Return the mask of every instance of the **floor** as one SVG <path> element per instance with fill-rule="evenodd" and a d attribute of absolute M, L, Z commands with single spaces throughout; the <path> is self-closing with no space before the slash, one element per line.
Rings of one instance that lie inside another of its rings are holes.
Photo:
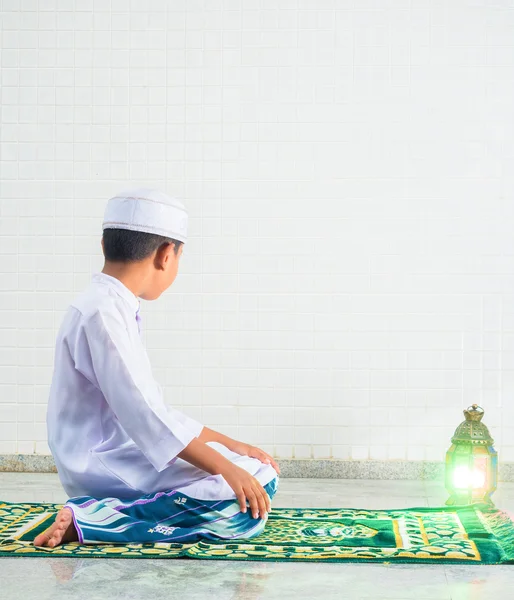
<path fill-rule="evenodd" d="M 370 600 L 514 600 L 514 566 L 420 566 L 396 565 L 214 562 L 179 560 L 144 560 L 138 561 L 98 559 L 0 558 L 0 598 L 54 600 L 157 599 L 206 600 L 210 599 L 243 600 L 308 600 L 323 599 Z M 273 506 L 392 508 L 443 505 L 446 497 L 443 487 L 436 482 L 283 479 Z M 34 501 L 64 502 L 66 498 L 56 476 L 49 474 L 0 473 L 0 499 L 7 501 Z M 496 506 L 514 513 L 514 484 L 501 484 L 494 497 Z"/>

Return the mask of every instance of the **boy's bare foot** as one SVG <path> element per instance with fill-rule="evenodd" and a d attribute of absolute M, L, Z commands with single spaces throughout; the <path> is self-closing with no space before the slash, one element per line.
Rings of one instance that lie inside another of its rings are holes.
<path fill-rule="evenodd" d="M 71 509 L 67 508 L 62 508 L 57 515 L 55 520 L 51 527 L 36 537 L 33 543 L 36 546 L 53 548 L 64 542 L 78 541 L 78 536 L 73 521 L 73 515 Z"/>

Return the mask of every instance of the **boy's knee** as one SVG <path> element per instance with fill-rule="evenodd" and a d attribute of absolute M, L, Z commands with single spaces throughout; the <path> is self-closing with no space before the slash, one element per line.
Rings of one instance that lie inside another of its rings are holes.
<path fill-rule="evenodd" d="M 250 528 L 248 530 L 242 531 L 231 539 L 250 539 L 259 536 L 263 532 L 267 522 L 267 518 L 265 519 L 258 518 L 254 520 L 248 512 L 248 520 L 250 524 Z"/>
<path fill-rule="evenodd" d="M 274 497 L 277 491 L 279 482 L 279 478 L 277 474 L 269 483 L 264 486 L 264 488 L 271 500 Z"/>

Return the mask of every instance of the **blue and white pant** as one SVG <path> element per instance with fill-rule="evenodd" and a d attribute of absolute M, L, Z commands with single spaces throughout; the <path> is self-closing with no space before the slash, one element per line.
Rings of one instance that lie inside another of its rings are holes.
<path fill-rule="evenodd" d="M 247 539 L 259 535 L 264 529 L 267 519 L 254 519 L 249 509 L 246 513 L 241 513 L 239 504 L 236 499 L 206 501 L 189 497 L 176 490 L 145 495 L 136 500 L 124 502 L 115 498 L 99 500 L 89 497 L 79 497 L 70 499 L 65 506 L 72 510 L 75 525 L 81 544 L 108 543 L 115 544 L 164 542 L 173 543 L 192 543 L 200 539 L 220 540 Z M 278 477 L 264 487 L 270 498 L 274 498 L 278 485 Z"/>

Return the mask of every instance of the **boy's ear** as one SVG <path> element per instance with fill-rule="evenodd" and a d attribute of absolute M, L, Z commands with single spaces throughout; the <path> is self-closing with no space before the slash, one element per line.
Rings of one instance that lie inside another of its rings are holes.
<path fill-rule="evenodd" d="M 169 244 L 164 244 L 159 247 L 156 252 L 154 262 L 156 269 L 163 270 L 169 264 L 174 253 L 174 243 L 167 243 Z"/>
<path fill-rule="evenodd" d="M 102 252 L 104 255 L 105 257 L 105 251 L 104 240 L 102 236 L 101 240 L 101 244 Z"/>

